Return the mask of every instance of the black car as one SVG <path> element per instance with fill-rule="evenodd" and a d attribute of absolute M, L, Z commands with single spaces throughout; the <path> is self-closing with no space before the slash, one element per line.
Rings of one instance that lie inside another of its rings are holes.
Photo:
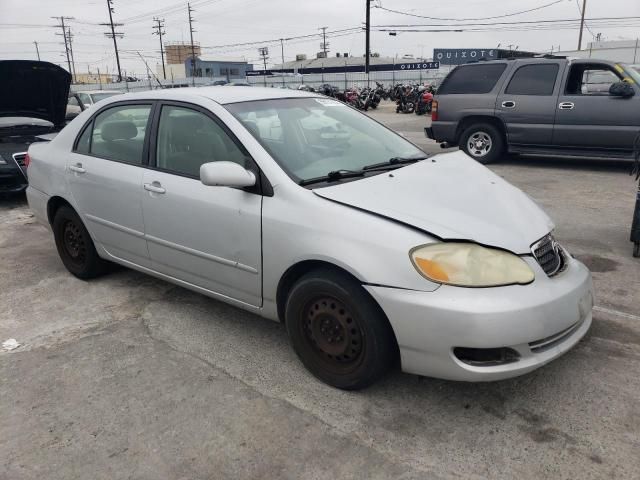
<path fill-rule="evenodd" d="M 28 184 L 25 161 L 28 148 L 31 143 L 50 140 L 65 124 L 65 115 L 71 80 L 71 75 L 65 70 L 58 66 L 48 62 L 21 60 L 0 61 L 0 193 L 17 193 L 25 190 Z"/>

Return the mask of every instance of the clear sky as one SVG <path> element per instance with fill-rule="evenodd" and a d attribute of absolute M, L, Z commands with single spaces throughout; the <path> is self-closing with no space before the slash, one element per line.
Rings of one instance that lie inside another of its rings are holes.
<path fill-rule="evenodd" d="M 417 56 L 432 57 L 433 48 L 446 48 L 516 46 L 521 50 L 546 51 L 560 47 L 564 50 L 576 49 L 580 0 L 372 0 L 372 51 L 387 56 L 410 54 Z M 270 47 L 270 63 L 280 62 L 280 42 L 270 40 L 316 34 L 325 25 L 331 33 L 327 39 L 331 56 L 337 51 L 361 56 L 364 52 L 364 33 L 359 30 L 365 20 L 365 0 L 193 0 L 196 33 L 193 38 L 203 46 L 203 58 L 244 58 L 254 63 L 259 58 L 257 48 L 264 44 Z M 63 15 L 76 18 L 68 21 L 73 35 L 73 45 L 77 71 L 115 71 L 115 59 L 112 41 L 104 36 L 108 28 L 99 24 L 108 21 L 107 0 L 0 0 L 0 59 L 19 58 L 36 59 L 34 41 L 38 41 L 42 59 L 66 65 L 60 29 L 54 26 L 58 21 L 50 17 Z M 113 0 L 114 21 L 125 24 L 117 29 L 125 34 L 120 41 L 122 67 L 130 73 L 144 74 L 145 67 L 136 51 L 143 55 L 153 70 L 160 58 L 158 37 L 152 34 L 153 16 L 165 18 L 166 41 L 189 41 L 186 2 L 171 0 Z M 584 45 L 600 33 L 605 40 L 634 39 L 640 36 L 640 0 L 587 0 L 586 18 L 621 17 L 621 20 L 587 20 L 588 29 L 584 35 Z M 320 36 L 285 41 L 285 60 L 291 60 L 298 53 L 306 53 L 311 59 L 320 48 Z M 399 32 L 404 28 L 390 25 L 417 25 L 428 26 L 407 27 L 421 32 Z M 251 45 L 221 46 L 246 42 L 260 42 Z M 382 29 L 400 31 L 393 37 Z M 514 13 L 531 9 L 537 10 L 514 15 Z M 553 23 L 558 20 L 569 20 L 563 23 Z M 404 15 L 389 10 L 408 13 Z"/>

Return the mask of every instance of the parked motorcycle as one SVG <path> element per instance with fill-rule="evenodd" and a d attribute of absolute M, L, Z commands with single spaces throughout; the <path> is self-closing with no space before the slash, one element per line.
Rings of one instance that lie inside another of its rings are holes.
<path fill-rule="evenodd" d="M 415 115 L 422 115 L 431 113 L 432 108 L 432 104 L 434 95 L 431 91 L 430 87 L 420 87 L 418 90 L 417 100 L 415 108 Z"/>
<path fill-rule="evenodd" d="M 396 113 L 413 113 L 415 109 L 416 98 L 415 97 L 415 88 L 411 85 L 407 85 L 400 88 L 399 92 L 397 93 L 398 97 L 396 103 Z"/>

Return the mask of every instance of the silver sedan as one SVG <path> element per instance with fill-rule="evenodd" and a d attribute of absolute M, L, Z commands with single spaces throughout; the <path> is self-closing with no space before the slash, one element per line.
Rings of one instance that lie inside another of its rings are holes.
<path fill-rule="evenodd" d="M 293 347 L 305 366 L 319 379 L 338 388 L 355 389 L 370 385 L 398 361 L 404 371 L 447 379 L 471 381 L 497 380 L 527 373 L 565 353 L 585 335 L 592 321 L 592 285 L 589 271 L 553 239 L 553 223 L 529 197 L 461 152 L 429 156 L 399 135 L 344 104 L 312 93 L 258 88 L 215 87 L 126 94 L 108 99 L 79 115 L 51 143 L 31 145 L 28 156 L 28 201 L 36 217 L 53 231 L 58 252 L 68 271 L 84 280 L 103 274 L 108 261 L 124 265 L 286 324 Z"/>

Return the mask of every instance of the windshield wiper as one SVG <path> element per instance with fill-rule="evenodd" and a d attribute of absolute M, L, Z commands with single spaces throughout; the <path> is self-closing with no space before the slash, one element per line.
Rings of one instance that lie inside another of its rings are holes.
<path fill-rule="evenodd" d="M 299 183 L 299 185 L 304 186 L 316 183 L 334 181 L 349 178 L 365 176 L 366 172 L 363 170 L 355 170 L 339 169 L 341 170 L 330 171 L 326 175 L 318 177 L 302 180 Z"/>
<path fill-rule="evenodd" d="M 424 156 L 414 157 L 391 157 L 388 161 L 375 164 L 368 165 L 363 168 L 364 171 L 371 170 L 391 168 L 396 168 L 399 166 L 408 164 L 416 162 L 428 158 L 425 154 Z"/>

